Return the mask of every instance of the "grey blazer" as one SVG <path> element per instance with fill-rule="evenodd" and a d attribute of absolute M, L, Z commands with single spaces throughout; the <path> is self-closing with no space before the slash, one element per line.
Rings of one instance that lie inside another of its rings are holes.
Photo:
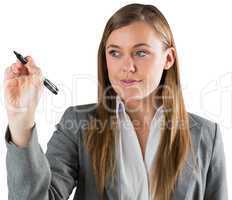
<path fill-rule="evenodd" d="M 67 200 L 75 187 L 77 189 L 73 200 L 100 200 L 98 192 L 97 194 L 95 179 L 90 163 L 90 158 L 88 153 L 83 145 L 83 128 L 90 116 L 95 114 L 96 108 L 96 104 L 84 104 L 86 105 L 71 106 L 66 109 L 60 121 L 56 125 L 56 129 L 53 134 L 47 145 L 47 150 L 45 155 L 38 141 L 36 123 L 32 130 L 32 135 L 28 147 L 20 148 L 12 143 L 8 125 L 5 132 L 5 139 L 7 150 L 6 164 L 7 168 L 8 200 Z M 182 174 L 178 177 L 176 189 L 172 198 L 174 200 L 227 200 L 228 198 L 224 150 L 221 132 L 218 124 L 192 113 L 188 112 L 190 119 L 190 129 L 195 153 L 197 157 L 197 161 L 200 167 L 195 173 L 193 170 L 193 161 L 190 154 Z M 116 174 L 115 186 L 113 186 L 113 180 L 110 181 L 105 190 L 105 199 L 110 200 L 116 200 L 120 199 L 119 195 L 120 193 L 118 185 L 120 184 L 119 178 Z"/>

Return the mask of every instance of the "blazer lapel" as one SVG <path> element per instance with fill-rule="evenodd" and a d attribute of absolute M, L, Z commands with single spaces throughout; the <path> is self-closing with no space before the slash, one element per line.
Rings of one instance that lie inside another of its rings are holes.
<path fill-rule="evenodd" d="M 193 158 L 191 153 L 189 153 L 189 155 L 187 159 L 187 163 L 184 168 L 181 175 L 178 177 L 175 191 L 173 195 L 173 200 L 184 200 L 186 197 L 187 192 L 190 185 L 194 183 L 194 173 L 195 173 L 193 168 L 194 164 Z M 107 184 L 105 192 L 106 198 L 108 200 L 120 199 L 120 185 L 119 168 L 117 167 L 115 179 L 111 178 L 110 179 L 109 183 Z M 189 125 L 191 133 L 192 138 L 192 142 L 195 155 L 196 155 L 201 135 L 201 127 L 198 121 L 197 122 L 189 112 Z"/>
<path fill-rule="evenodd" d="M 108 184 L 106 185 L 105 194 L 106 199 L 105 197 L 105 199 L 110 200 L 115 200 L 115 199 L 119 200 L 120 198 L 120 171 L 118 161 L 120 159 L 119 156 L 119 151 L 118 153 L 119 149 L 117 148 L 115 149 L 116 153 L 116 160 L 117 160 L 116 164 L 116 168 L 115 177 L 110 177 Z"/>
<path fill-rule="evenodd" d="M 106 187 L 105 192 L 105 196 L 106 198 L 104 199 L 111 200 L 115 200 L 115 199 L 119 200 L 120 198 L 120 191 L 119 193 L 120 186 L 119 181 L 118 170 L 116 170 L 116 175 L 114 181 L 112 177 L 111 177 L 109 182 Z"/>
<path fill-rule="evenodd" d="M 194 168 L 194 158 L 191 152 L 190 151 L 188 158 L 187 157 L 187 162 L 182 172 L 177 179 L 176 188 L 173 194 L 172 199 L 173 200 L 181 200 L 179 199 L 185 200 L 187 197 L 187 192 L 189 187 L 194 184 L 196 177 L 195 173 L 197 173 Z M 194 119 L 190 113 L 189 115 L 189 122 L 191 135 L 192 139 L 192 143 L 194 151 L 194 154 L 197 155 L 197 151 L 199 144 L 201 136 L 201 127 L 199 122 L 195 120 Z"/>

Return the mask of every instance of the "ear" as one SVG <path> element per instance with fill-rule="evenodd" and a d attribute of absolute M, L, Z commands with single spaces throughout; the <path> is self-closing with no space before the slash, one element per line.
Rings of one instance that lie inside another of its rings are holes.
<path fill-rule="evenodd" d="M 166 57 L 165 55 L 166 59 L 165 64 L 164 66 L 164 69 L 167 70 L 172 67 L 175 61 L 176 57 L 176 53 L 175 48 L 171 47 L 167 49 L 166 52 Z"/>

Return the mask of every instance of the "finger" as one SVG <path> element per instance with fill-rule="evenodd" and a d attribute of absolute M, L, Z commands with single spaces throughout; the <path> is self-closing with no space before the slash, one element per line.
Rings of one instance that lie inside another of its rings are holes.
<path fill-rule="evenodd" d="M 43 87 L 43 78 L 42 74 L 35 74 L 31 75 L 31 80 L 33 84 L 37 87 Z"/>
<path fill-rule="evenodd" d="M 17 63 L 13 63 L 11 66 L 11 69 L 13 73 L 19 74 L 20 70 L 19 71 L 19 67 Z"/>
<path fill-rule="evenodd" d="M 16 62 L 16 67 L 19 71 L 21 76 L 22 75 L 29 75 L 29 73 L 28 68 L 21 64 L 17 63 Z"/>
<path fill-rule="evenodd" d="M 20 61 L 17 59 L 16 58 L 16 63 L 20 65 L 21 66 L 25 66 L 20 62 L 22 61 Z"/>
<path fill-rule="evenodd" d="M 18 62 L 17 62 L 13 64 L 12 65 L 11 67 L 14 74 L 15 73 L 18 75 L 28 75 L 29 73 L 27 68 Z"/>
<path fill-rule="evenodd" d="M 27 61 L 29 61 L 23 66 L 27 67 L 29 74 L 36 74 L 40 73 L 40 69 L 36 66 L 34 61 L 31 56 L 26 56 Z"/>
<path fill-rule="evenodd" d="M 21 63 L 22 62 L 17 59 L 16 62 L 16 67 L 20 72 L 20 73 L 25 75 L 28 74 L 29 74 L 27 67 L 26 67 Z"/>
<path fill-rule="evenodd" d="M 18 74 L 13 72 L 12 67 L 13 66 L 10 66 L 6 68 L 4 74 L 4 80 L 7 80 L 15 78 L 19 76 Z"/>
<path fill-rule="evenodd" d="M 26 64 L 22 64 L 20 60 L 19 62 L 18 58 L 16 63 L 18 64 L 18 65 L 21 71 L 21 73 L 24 75 L 33 74 L 37 71 L 33 68 L 35 67 L 35 63 L 31 56 L 27 56 L 25 57 L 28 62 Z"/>
<path fill-rule="evenodd" d="M 34 66 L 36 65 L 34 60 L 31 56 L 27 56 L 25 57 L 28 62 L 26 63 Z"/>

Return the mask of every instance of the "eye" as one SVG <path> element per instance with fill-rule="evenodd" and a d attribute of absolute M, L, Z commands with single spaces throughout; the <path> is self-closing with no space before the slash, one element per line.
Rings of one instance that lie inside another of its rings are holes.
<path fill-rule="evenodd" d="M 148 54 L 150 54 L 148 52 L 143 50 L 139 50 L 138 52 L 137 50 L 135 54 L 139 56 L 140 57 L 144 57 Z M 115 50 L 112 50 L 108 52 L 112 57 L 119 57 L 120 53 Z"/>
<path fill-rule="evenodd" d="M 108 51 L 110 52 L 108 53 L 114 57 L 118 57 L 117 54 L 118 52 L 114 50 L 110 50 L 112 51 Z M 116 53 L 116 54 L 115 55 L 115 53 Z"/>
<path fill-rule="evenodd" d="M 136 54 L 137 55 L 139 55 L 139 57 L 143 57 L 148 54 L 146 51 L 140 50 L 141 51 L 137 51 Z"/>

